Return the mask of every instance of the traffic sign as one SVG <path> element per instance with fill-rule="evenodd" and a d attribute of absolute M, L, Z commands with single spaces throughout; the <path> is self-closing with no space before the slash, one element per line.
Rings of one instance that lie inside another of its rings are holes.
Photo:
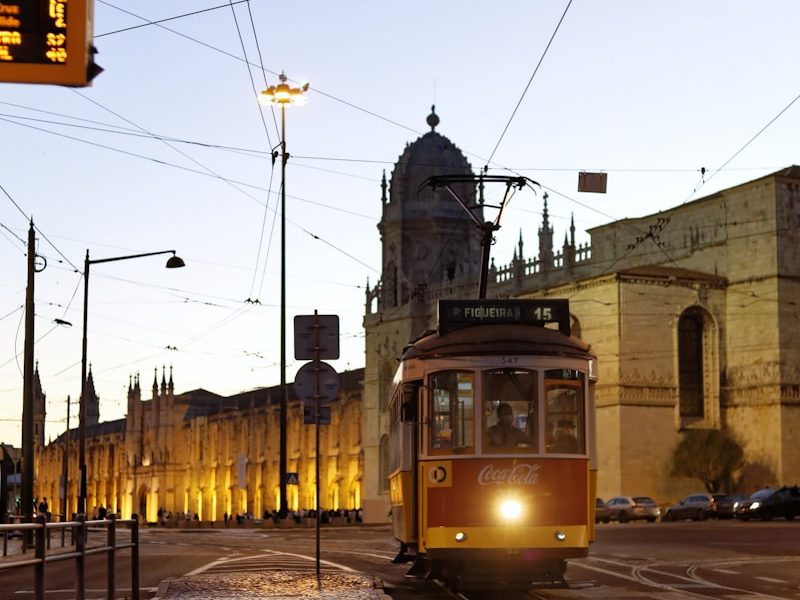
<path fill-rule="evenodd" d="M 299 485 L 299 476 L 297 472 L 287 472 L 286 475 L 286 483 L 289 485 Z"/>
<path fill-rule="evenodd" d="M 323 360 L 339 358 L 339 315 L 315 315 L 298 315 L 294 317 L 294 331 L 295 335 L 294 346 L 295 360 Z"/>
<path fill-rule="evenodd" d="M 294 383 L 294 390 L 299 399 L 306 401 L 313 401 L 318 398 L 321 403 L 329 402 L 335 399 L 339 390 L 339 376 L 335 369 L 327 363 L 316 361 L 304 365 L 297 372 Z"/>

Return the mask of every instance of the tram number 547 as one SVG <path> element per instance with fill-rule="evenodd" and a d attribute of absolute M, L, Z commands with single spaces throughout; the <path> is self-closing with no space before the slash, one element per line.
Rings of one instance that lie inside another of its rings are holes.
<path fill-rule="evenodd" d="M 519 357 L 517 356 L 505 356 L 501 357 L 501 364 L 508 365 L 512 365 L 518 363 Z"/>

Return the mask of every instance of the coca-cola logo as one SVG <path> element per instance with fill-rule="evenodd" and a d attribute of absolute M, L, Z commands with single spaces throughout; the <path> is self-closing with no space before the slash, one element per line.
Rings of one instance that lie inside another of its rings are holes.
<path fill-rule="evenodd" d="M 512 467 L 496 467 L 491 463 L 484 466 L 481 470 L 478 476 L 478 484 L 483 486 L 496 484 L 521 485 L 534 485 L 538 483 L 540 464 L 518 464 Z"/>

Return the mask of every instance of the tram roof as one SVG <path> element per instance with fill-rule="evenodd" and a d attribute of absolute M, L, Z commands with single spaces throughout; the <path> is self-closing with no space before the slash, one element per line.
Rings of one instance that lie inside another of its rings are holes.
<path fill-rule="evenodd" d="M 578 338 L 563 335 L 557 330 L 539 326 L 503 325 L 475 325 L 456 329 L 441 335 L 436 332 L 426 332 L 404 349 L 402 359 L 419 358 L 432 358 L 442 356 L 492 355 L 513 354 L 570 356 L 584 358 L 595 357 L 589 345 Z"/>

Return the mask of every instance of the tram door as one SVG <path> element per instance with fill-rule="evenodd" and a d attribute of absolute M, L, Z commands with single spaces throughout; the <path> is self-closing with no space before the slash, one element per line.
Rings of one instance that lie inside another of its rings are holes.
<path fill-rule="evenodd" d="M 420 440 L 420 417 L 422 413 L 420 404 L 421 400 L 422 381 L 412 381 L 403 385 L 401 407 L 401 421 L 411 425 L 411 439 L 407 450 L 411 459 L 410 471 L 411 475 L 411 496 L 410 511 L 406 518 L 411 525 L 411 539 L 418 540 L 419 536 L 418 518 L 419 512 L 419 489 L 417 475 L 418 471 Z"/>

